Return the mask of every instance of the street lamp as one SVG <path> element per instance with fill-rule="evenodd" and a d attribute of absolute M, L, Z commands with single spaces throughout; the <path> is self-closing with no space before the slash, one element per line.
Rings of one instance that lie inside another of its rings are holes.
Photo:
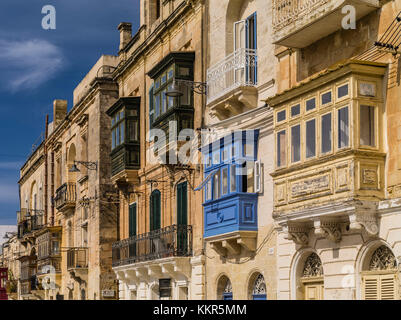
<path fill-rule="evenodd" d="M 74 173 L 80 172 L 80 171 L 77 166 L 77 164 L 80 164 L 84 166 L 89 170 L 97 170 L 98 165 L 97 161 L 95 162 L 76 161 L 74 159 L 74 163 L 73 165 L 70 169 L 69 172 Z"/>
<path fill-rule="evenodd" d="M 196 82 L 188 80 L 184 80 L 176 79 L 174 77 L 172 87 L 164 94 L 169 97 L 174 97 L 174 98 L 183 96 L 183 94 L 180 90 L 179 85 L 183 85 L 189 88 L 194 92 L 199 94 L 206 95 L 207 93 L 207 83 L 205 82 Z"/>

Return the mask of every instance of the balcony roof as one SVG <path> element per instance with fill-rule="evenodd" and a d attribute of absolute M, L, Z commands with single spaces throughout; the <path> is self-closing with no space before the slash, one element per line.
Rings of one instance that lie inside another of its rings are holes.
<path fill-rule="evenodd" d="M 300 95 L 301 95 L 329 82 L 351 73 L 366 74 L 372 76 L 382 76 L 385 72 L 388 65 L 389 64 L 376 62 L 350 59 L 339 62 L 330 67 L 327 68 L 322 71 L 311 76 L 289 89 L 283 91 L 272 97 L 266 99 L 265 101 L 269 106 L 274 108 L 283 103 Z"/>

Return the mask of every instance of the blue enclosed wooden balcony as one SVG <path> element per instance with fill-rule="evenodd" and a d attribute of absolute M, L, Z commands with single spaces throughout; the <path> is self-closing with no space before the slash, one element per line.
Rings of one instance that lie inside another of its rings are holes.
<path fill-rule="evenodd" d="M 256 240 L 258 228 L 257 218 L 258 194 L 262 190 L 261 163 L 257 159 L 257 143 L 259 134 L 258 130 L 244 131 L 234 132 L 202 148 L 205 168 L 204 173 L 204 181 L 196 190 L 204 189 L 204 237 L 218 253 L 224 256 L 228 254 L 239 254 L 242 249 L 252 251 L 256 250 Z"/>
<path fill-rule="evenodd" d="M 257 205 L 258 195 L 255 193 L 235 193 L 226 197 L 216 200 L 204 204 L 205 218 L 205 230 L 204 234 L 205 238 L 241 231 L 257 231 L 258 228 L 257 223 Z"/>

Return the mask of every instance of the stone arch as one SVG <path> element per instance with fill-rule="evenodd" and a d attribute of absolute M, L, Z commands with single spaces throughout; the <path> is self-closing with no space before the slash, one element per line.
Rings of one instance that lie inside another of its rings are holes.
<path fill-rule="evenodd" d="M 245 19 L 251 14 L 250 11 L 256 11 L 256 0 L 230 0 L 227 6 L 225 23 L 226 21 L 225 31 L 226 35 L 225 40 L 225 50 L 226 56 L 232 53 L 234 49 L 234 23 L 240 20 Z"/>
<path fill-rule="evenodd" d="M 68 182 L 76 182 L 76 174 L 75 172 L 71 172 L 69 171 L 74 164 L 74 162 L 76 159 L 76 148 L 74 143 L 73 143 L 69 146 L 67 154 L 67 172 Z"/>
<path fill-rule="evenodd" d="M 38 185 L 36 181 L 36 180 L 32 182 L 30 190 L 29 204 L 29 208 L 30 210 L 34 210 L 38 209 L 39 202 L 38 189 Z"/>
<path fill-rule="evenodd" d="M 316 251 L 311 248 L 305 248 L 296 252 L 294 256 L 291 264 L 290 285 L 290 298 L 293 300 L 300 300 L 304 299 L 304 290 L 302 282 L 302 278 L 305 277 L 304 271 L 308 258 L 311 259 L 312 254 L 313 255 L 317 256 L 320 261 L 321 267 L 321 277 L 324 273 L 322 260 Z"/>
<path fill-rule="evenodd" d="M 382 239 L 377 239 L 368 242 L 361 247 L 358 254 L 356 261 L 355 272 L 356 276 L 355 278 L 356 296 L 359 300 L 363 298 L 363 287 L 362 289 L 363 275 L 368 275 L 371 271 L 374 274 L 379 274 L 381 271 L 387 273 L 393 271 L 394 273 L 398 270 L 399 266 L 396 254 L 391 245 L 387 242 Z M 377 259 L 381 256 L 385 256 L 388 255 L 384 259 L 384 261 L 376 261 L 376 265 L 372 265 L 373 259 Z"/>
<path fill-rule="evenodd" d="M 223 274 L 218 277 L 216 289 L 217 296 L 217 300 L 224 300 L 224 295 L 227 294 L 231 293 L 231 295 L 233 294 L 231 281 L 229 277 L 227 275 Z"/>
<path fill-rule="evenodd" d="M 156 283 L 151 284 L 149 290 L 150 288 L 149 292 L 150 296 L 150 300 L 159 300 L 159 287 L 158 283 L 154 282 Z"/>
<path fill-rule="evenodd" d="M 251 274 L 248 280 L 247 285 L 248 299 L 252 300 L 254 299 L 258 299 L 265 300 L 267 297 L 267 288 L 264 276 L 261 272 L 256 271 L 256 272 L 251 273 Z"/>

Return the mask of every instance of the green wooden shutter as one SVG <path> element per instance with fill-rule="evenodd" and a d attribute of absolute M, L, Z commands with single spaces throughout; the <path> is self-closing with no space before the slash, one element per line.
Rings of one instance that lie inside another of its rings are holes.
<path fill-rule="evenodd" d="M 183 182 L 185 183 L 178 184 L 177 187 L 177 224 L 180 225 L 187 225 L 188 221 L 187 220 L 187 182 Z"/>
<path fill-rule="evenodd" d="M 161 228 L 161 200 L 160 191 L 156 190 L 152 192 L 151 199 L 151 208 L 150 227 L 150 231 L 157 230 Z"/>
<path fill-rule="evenodd" d="M 136 219 L 137 215 L 137 204 L 135 203 L 129 206 L 129 237 L 131 237 L 137 235 L 137 231 L 136 233 L 137 227 L 137 223 Z"/>

